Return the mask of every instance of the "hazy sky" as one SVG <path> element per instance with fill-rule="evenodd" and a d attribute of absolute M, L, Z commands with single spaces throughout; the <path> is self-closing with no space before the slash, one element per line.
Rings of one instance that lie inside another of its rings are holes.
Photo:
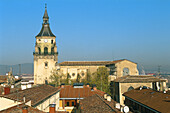
<path fill-rule="evenodd" d="M 86 60 L 94 61 L 95 60 L 105 60 L 128 59 L 142 65 L 170 65 L 170 0 L 0 0 L 0 64 L 10 64 L 29 63 L 33 63 L 33 54 L 35 43 L 35 36 L 40 32 L 42 25 L 42 19 L 45 8 L 45 3 L 47 3 L 47 9 L 50 20 L 49 19 L 51 30 L 56 36 L 59 55 L 59 62 L 65 61 Z"/>

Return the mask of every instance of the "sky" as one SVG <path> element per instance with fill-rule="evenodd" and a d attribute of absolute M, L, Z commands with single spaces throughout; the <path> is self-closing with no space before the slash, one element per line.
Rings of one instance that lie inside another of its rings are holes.
<path fill-rule="evenodd" d="M 35 37 L 41 30 L 43 20 L 42 19 L 45 9 L 45 3 L 47 3 L 47 10 L 49 17 L 50 27 L 52 31 L 56 36 L 57 44 L 59 55 L 59 62 L 66 61 L 103 61 L 123 59 L 127 59 L 135 62 L 143 66 L 152 65 L 156 66 L 161 65 L 170 65 L 170 0 L 14 0 L 0 0 L 0 64 L 10 65 L 24 63 L 33 63 L 33 54 L 35 43 Z"/>

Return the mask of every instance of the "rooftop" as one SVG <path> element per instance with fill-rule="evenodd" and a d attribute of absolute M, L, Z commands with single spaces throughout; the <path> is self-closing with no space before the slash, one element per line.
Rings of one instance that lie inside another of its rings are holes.
<path fill-rule="evenodd" d="M 83 88 L 74 88 L 73 86 L 69 85 L 65 85 L 63 89 L 62 87 L 60 93 L 60 98 L 82 98 L 94 95 L 95 94 L 97 94 L 102 96 L 106 93 L 102 91 L 95 89 L 97 90 L 92 90 L 92 88 L 91 87 L 83 86 Z"/>
<path fill-rule="evenodd" d="M 170 95 L 165 93 L 160 92 L 152 90 L 153 89 L 141 89 L 141 91 L 138 87 L 137 89 L 131 90 L 127 92 L 126 91 L 123 95 L 126 97 L 133 99 L 133 100 L 138 102 L 151 108 L 155 110 L 159 111 L 163 113 L 167 113 L 169 112 L 170 100 Z"/>
<path fill-rule="evenodd" d="M 26 106 L 22 104 L 22 105 L 10 107 L 10 108 L 0 111 L 0 113 L 24 113 L 22 112 L 23 108 L 23 107 L 27 107 L 28 111 L 28 113 L 46 113 L 35 108 L 28 106 Z"/>
<path fill-rule="evenodd" d="M 94 95 L 90 96 L 91 97 L 86 97 L 86 98 L 80 101 L 81 112 L 84 113 L 120 113 L 122 112 L 118 111 L 119 110 L 115 108 L 115 106 L 116 102 L 112 100 L 111 101 L 111 102 L 108 101 L 103 98 L 104 97 L 97 94 Z"/>
<path fill-rule="evenodd" d="M 55 36 L 51 31 L 49 24 L 49 19 L 47 11 L 47 9 L 45 6 L 45 12 L 43 17 L 43 21 L 42 28 L 40 32 L 36 37 L 46 36 L 55 37 Z"/>
<path fill-rule="evenodd" d="M 10 94 L 1 96 L 2 97 L 3 97 L 13 100 L 17 100 L 17 96 L 18 98 L 19 101 L 23 101 L 23 97 L 25 96 L 26 102 L 30 101 L 31 99 L 31 105 L 34 106 L 50 96 L 58 92 L 61 89 L 53 87 L 49 85 L 41 85 L 39 86 L 30 88 L 23 90 L 18 91 L 18 94 L 17 92 L 11 93 Z"/>
<path fill-rule="evenodd" d="M 114 61 L 67 61 L 59 63 L 60 66 L 77 66 L 82 65 L 84 66 L 89 65 L 87 66 L 91 65 L 95 65 L 93 66 L 99 65 L 103 65 L 114 64 L 122 61 L 124 60 L 116 60 Z"/>
<path fill-rule="evenodd" d="M 166 80 L 155 77 L 151 75 L 128 75 L 121 77 L 114 80 L 114 82 L 127 83 L 139 83 L 137 82 L 144 83 L 156 82 L 161 81 L 166 81 Z"/>

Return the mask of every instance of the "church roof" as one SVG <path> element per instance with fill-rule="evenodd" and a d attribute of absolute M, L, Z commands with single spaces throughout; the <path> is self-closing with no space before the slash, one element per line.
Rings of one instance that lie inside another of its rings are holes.
<path fill-rule="evenodd" d="M 49 25 L 44 25 L 44 23 L 40 32 L 36 37 L 45 36 L 49 36 L 54 37 L 56 36 L 52 33 L 50 28 Z"/>
<path fill-rule="evenodd" d="M 41 30 L 37 36 L 36 37 L 46 36 L 55 37 L 55 36 L 51 31 L 49 24 L 49 17 L 47 12 L 47 8 L 45 6 L 45 12 L 43 18 L 43 22 Z"/>
<path fill-rule="evenodd" d="M 82 65 L 80 66 L 84 65 L 82 66 L 91 65 L 103 65 L 114 64 L 122 61 L 124 60 L 116 60 L 114 61 L 68 61 L 62 62 L 58 65 L 63 66 L 77 66 Z"/>

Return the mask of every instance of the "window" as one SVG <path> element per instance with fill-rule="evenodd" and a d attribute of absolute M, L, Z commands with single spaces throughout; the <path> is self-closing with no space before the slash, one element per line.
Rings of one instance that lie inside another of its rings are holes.
<path fill-rule="evenodd" d="M 51 44 L 53 44 L 53 40 L 51 40 Z"/>
<path fill-rule="evenodd" d="M 67 102 L 67 106 L 69 106 L 69 102 Z"/>
<path fill-rule="evenodd" d="M 45 55 L 48 54 L 48 48 L 46 46 L 44 49 L 44 53 Z"/>
<path fill-rule="evenodd" d="M 57 63 L 56 61 L 55 66 L 58 66 L 58 62 Z"/>
<path fill-rule="evenodd" d="M 38 49 L 38 54 L 41 54 L 41 50 L 39 46 Z"/>
<path fill-rule="evenodd" d="M 73 78 L 75 75 L 75 73 L 72 73 Z"/>
<path fill-rule="evenodd" d="M 45 62 L 45 67 L 49 66 L 48 65 L 48 62 Z"/>
<path fill-rule="evenodd" d="M 83 77 L 85 75 L 83 71 L 81 74 Z"/>
<path fill-rule="evenodd" d="M 128 89 L 129 92 L 131 90 L 134 89 L 131 85 Z"/>
<path fill-rule="evenodd" d="M 51 50 L 51 54 L 54 54 L 54 47 L 52 47 Z"/>
<path fill-rule="evenodd" d="M 72 106 L 74 106 L 74 102 L 72 102 Z"/>
<path fill-rule="evenodd" d="M 38 40 L 41 41 L 41 39 Z"/>
<path fill-rule="evenodd" d="M 128 68 L 124 68 L 123 71 L 123 76 L 129 75 L 129 69 Z"/>

